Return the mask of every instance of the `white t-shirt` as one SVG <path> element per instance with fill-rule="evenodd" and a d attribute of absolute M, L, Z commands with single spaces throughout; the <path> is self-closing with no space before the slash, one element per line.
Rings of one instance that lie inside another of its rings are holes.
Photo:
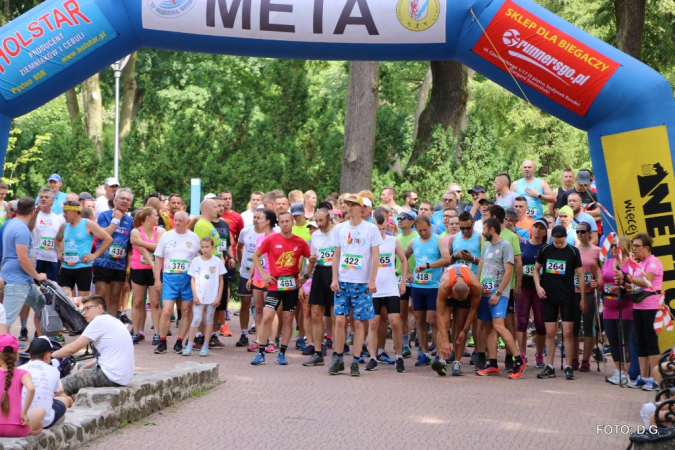
<path fill-rule="evenodd" d="M 243 243 L 242 260 L 240 266 L 240 277 L 246 280 L 250 278 L 251 271 L 253 268 L 253 255 L 256 249 L 256 243 L 259 236 L 264 233 L 257 233 L 253 227 L 248 228 L 244 228 L 240 233 L 238 241 L 239 243 Z"/>
<path fill-rule="evenodd" d="M 5 325 L 7 324 L 6 313 L 6 311 L 3 304 L 0 303 L 0 324 Z"/>
<path fill-rule="evenodd" d="M 95 202 L 95 213 L 96 219 L 100 213 L 109 210 L 108 199 L 107 199 L 104 194 L 103 196 L 98 197 Z"/>
<path fill-rule="evenodd" d="M 332 239 L 333 247 L 340 247 L 340 261 L 335 261 L 340 265 L 338 271 L 338 278 L 339 282 L 358 283 L 364 284 L 369 282 L 372 266 L 372 247 L 380 246 L 383 242 L 379 229 L 374 224 L 363 221 L 356 227 L 351 226 L 350 222 L 345 222 L 338 225 L 334 228 Z"/>
<path fill-rule="evenodd" d="M 60 380 L 60 373 L 56 368 L 42 361 L 33 360 L 19 367 L 29 372 L 35 387 L 35 395 L 28 411 L 38 407 L 44 407 L 46 414 L 42 422 L 42 426 L 48 426 L 53 422 L 54 418 L 53 402 L 55 393 L 61 391 Z M 26 389 L 22 388 L 22 405 L 26 395 Z"/>
<path fill-rule="evenodd" d="M 310 245 L 311 255 L 318 255 L 317 264 L 315 265 L 325 267 L 332 267 L 334 252 L 334 247 L 332 241 L 332 233 L 326 234 L 320 230 L 316 230 L 311 236 Z"/>
<path fill-rule="evenodd" d="M 209 260 L 203 260 L 201 256 L 194 259 L 189 266 L 188 274 L 195 279 L 195 284 L 198 298 L 200 303 L 205 304 L 210 304 L 214 303 L 218 296 L 220 276 L 226 274 L 227 270 L 220 258 L 212 256 Z"/>
<path fill-rule="evenodd" d="M 37 260 L 57 262 L 58 260 L 55 248 L 55 238 L 61 225 L 66 222 L 63 216 L 54 213 L 46 214 L 40 211 L 36 219 L 35 226 L 33 230 L 33 242 Z"/>
<path fill-rule="evenodd" d="M 246 210 L 240 214 L 243 220 L 245 228 L 253 226 L 253 222 L 254 214 L 251 210 Z"/>
<path fill-rule="evenodd" d="M 380 262 L 376 278 L 376 283 L 377 291 L 373 296 L 374 298 L 395 297 L 399 297 L 400 293 L 398 286 L 399 284 L 395 269 L 396 255 L 396 247 L 397 241 L 395 237 L 387 235 L 380 247 Z"/>
<path fill-rule="evenodd" d="M 121 385 L 127 385 L 131 380 L 134 374 L 134 346 L 129 331 L 123 323 L 109 314 L 102 314 L 93 319 L 84 330 L 83 335 L 91 340 L 99 353 L 98 364 L 106 376 L 112 381 Z"/>
<path fill-rule="evenodd" d="M 178 234 L 175 229 L 163 234 L 160 239 L 155 251 L 155 256 L 164 258 L 163 263 L 164 267 L 163 269 L 164 273 L 187 273 L 192 260 L 198 256 L 200 247 L 199 237 L 193 232 L 188 230 L 185 234 Z"/>

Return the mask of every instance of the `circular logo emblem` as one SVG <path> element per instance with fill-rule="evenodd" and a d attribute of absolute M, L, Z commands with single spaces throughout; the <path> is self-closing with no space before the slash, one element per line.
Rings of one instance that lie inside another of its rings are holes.
<path fill-rule="evenodd" d="M 187 13 L 196 4 L 197 0 L 147 0 L 148 7 L 156 14 L 165 18 L 177 18 Z"/>
<path fill-rule="evenodd" d="M 406 29 L 417 32 L 424 31 L 432 27 L 438 19 L 441 12 L 440 0 L 399 0 L 396 9 L 398 20 Z"/>
<path fill-rule="evenodd" d="M 211 279 L 210 278 L 210 277 L 207 273 L 205 276 L 206 281 L 207 280 Z"/>
<path fill-rule="evenodd" d="M 512 29 L 507 31 L 506 31 L 503 36 L 503 41 L 505 45 L 513 47 L 520 43 L 521 39 L 519 31 L 515 30 L 516 29 Z"/>

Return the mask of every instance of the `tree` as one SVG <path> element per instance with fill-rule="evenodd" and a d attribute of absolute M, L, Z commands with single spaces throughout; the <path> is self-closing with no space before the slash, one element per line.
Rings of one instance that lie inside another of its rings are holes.
<path fill-rule="evenodd" d="M 617 27 L 616 40 L 616 44 L 617 48 L 639 60 L 642 59 L 643 40 L 644 34 L 646 0 L 614 0 Z"/>
<path fill-rule="evenodd" d="M 103 136 L 103 114 L 102 99 L 99 81 L 99 74 L 96 74 L 91 77 L 82 83 L 82 89 L 83 107 L 85 122 L 85 127 L 87 135 L 96 148 L 99 161 L 101 158 L 101 151 L 103 144 L 102 140 Z"/>
<path fill-rule="evenodd" d="M 375 62 L 350 62 L 349 82 L 345 120 L 344 146 L 343 155 L 340 188 L 340 192 L 357 192 L 364 189 L 370 189 L 372 180 L 373 155 L 376 127 L 376 119 L 378 104 L 379 74 L 379 63 Z"/>

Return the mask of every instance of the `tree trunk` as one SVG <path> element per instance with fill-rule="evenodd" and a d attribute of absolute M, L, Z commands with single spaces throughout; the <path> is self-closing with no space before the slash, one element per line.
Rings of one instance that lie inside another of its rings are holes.
<path fill-rule="evenodd" d="M 419 120 L 422 113 L 426 107 L 428 100 L 429 94 L 432 84 L 432 76 L 431 67 L 429 66 L 422 84 L 418 93 L 418 97 L 417 102 L 415 113 L 415 119 L 413 135 L 413 139 L 417 139 L 419 128 Z"/>
<path fill-rule="evenodd" d="M 646 0 L 614 0 L 617 28 L 616 41 L 616 45 L 618 49 L 639 60 L 642 60 L 642 53 L 645 19 Z"/>
<path fill-rule="evenodd" d="M 455 137 L 460 130 L 460 126 L 465 115 L 468 96 L 467 90 L 469 70 L 460 63 L 455 61 L 432 61 L 430 65 L 432 74 L 433 83 L 430 94 L 430 101 L 420 116 L 418 134 L 407 168 L 413 167 L 417 160 L 424 155 L 431 145 L 433 130 L 437 125 L 441 125 L 445 131 L 450 127 Z"/>
<path fill-rule="evenodd" d="M 73 88 L 66 91 L 65 96 L 66 104 L 70 119 L 71 125 L 75 124 L 78 119 L 79 121 L 80 112 L 77 95 L 75 88 Z"/>
<path fill-rule="evenodd" d="M 340 192 L 348 192 L 352 193 L 371 188 L 374 146 L 375 140 L 377 104 L 379 84 L 379 62 L 350 62 L 350 70 L 347 105 L 346 110 L 343 158 L 341 176 Z"/>
<path fill-rule="evenodd" d="M 135 68 L 137 55 L 136 51 L 130 55 L 128 62 L 123 71 L 122 77 L 123 91 L 123 97 L 120 112 L 120 146 L 122 146 L 125 138 L 131 130 L 131 126 L 134 116 L 135 105 L 136 99 L 137 83 L 135 77 Z"/>
<path fill-rule="evenodd" d="M 96 147 L 98 157 L 101 158 L 103 128 L 102 113 L 102 100 L 99 82 L 99 75 L 97 74 L 82 82 L 83 112 L 84 110 L 85 128 L 88 136 L 92 141 Z"/>

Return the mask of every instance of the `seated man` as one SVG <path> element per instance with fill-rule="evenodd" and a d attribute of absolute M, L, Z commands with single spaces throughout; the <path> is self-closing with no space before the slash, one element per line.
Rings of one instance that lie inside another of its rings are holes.
<path fill-rule="evenodd" d="M 73 400 L 64 393 L 60 378 L 60 373 L 58 369 L 51 365 L 51 360 L 53 348 L 49 339 L 43 336 L 33 339 L 29 347 L 29 352 L 31 361 L 20 367 L 24 370 L 28 371 L 31 375 L 36 392 L 28 411 L 38 407 L 43 407 L 46 412 L 45 416 L 42 422 L 44 429 L 48 429 L 57 423 L 65 414 L 67 409 L 73 404 Z M 26 395 L 25 389 L 22 395 Z"/>
<path fill-rule="evenodd" d="M 52 354 L 52 358 L 62 358 L 75 354 L 92 342 L 98 353 L 97 358 L 89 363 L 75 374 L 65 377 L 62 381 L 65 393 L 72 396 L 85 387 L 112 387 L 123 386 L 130 382 L 134 373 L 134 351 L 131 336 L 125 325 L 114 317 L 106 313 L 107 306 L 102 296 L 94 295 L 82 298 L 84 317 L 89 323 L 80 337 L 75 341 Z"/>

